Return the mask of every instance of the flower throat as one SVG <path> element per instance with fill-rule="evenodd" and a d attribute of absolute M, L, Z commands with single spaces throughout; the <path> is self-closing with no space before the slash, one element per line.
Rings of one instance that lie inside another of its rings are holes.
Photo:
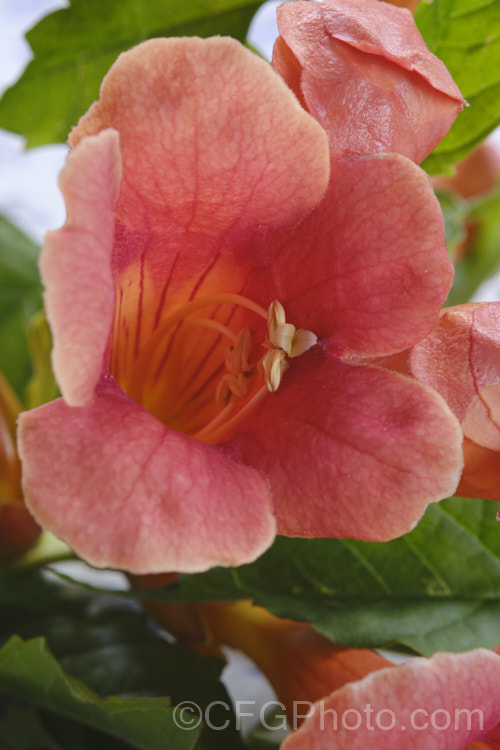
<path fill-rule="evenodd" d="M 136 357 L 127 378 L 117 378 L 124 390 L 167 425 L 209 443 L 219 443 L 250 414 L 267 394 L 276 392 L 289 365 L 289 359 L 299 356 L 316 344 L 317 335 L 286 322 L 285 310 L 278 300 L 273 301 L 267 311 L 249 298 L 233 293 L 217 293 L 200 297 L 177 308 L 160 323 Z"/>

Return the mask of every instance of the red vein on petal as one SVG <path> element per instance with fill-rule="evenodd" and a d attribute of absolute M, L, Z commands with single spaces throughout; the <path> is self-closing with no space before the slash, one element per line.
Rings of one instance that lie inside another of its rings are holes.
<path fill-rule="evenodd" d="M 160 322 L 166 299 L 167 291 L 170 285 L 179 257 L 179 253 L 178 251 L 171 266 L 168 278 L 166 280 L 161 293 L 159 302 L 157 310 L 155 316 L 153 327 L 153 332 L 157 328 Z"/>
<path fill-rule="evenodd" d="M 170 339 L 165 352 L 161 360 L 153 378 L 153 385 L 156 384 L 164 368 L 172 347 L 176 335 L 182 322 L 180 322 L 177 326 Z M 217 253 L 213 260 L 200 276 L 196 282 L 188 299 L 189 303 L 193 300 L 197 292 L 219 259 L 220 253 Z"/>
<path fill-rule="evenodd" d="M 141 255 L 140 264 L 139 296 L 135 338 L 134 355 L 137 358 L 139 354 L 140 336 L 142 319 L 144 290 L 144 274 L 145 256 L 146 250 L 144 250 Z"/>

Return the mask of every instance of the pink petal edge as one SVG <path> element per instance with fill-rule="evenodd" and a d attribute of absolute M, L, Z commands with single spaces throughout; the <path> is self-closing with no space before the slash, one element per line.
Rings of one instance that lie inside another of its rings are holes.
<path fill-rule="evenodd" d="M 463 467 L 462 434 L 458 423 L 442 398 L 430 389 L 401 374 L 370 367 L 345 364 L 327 352 L 315 348 L 294 361 L 276 394 L 269 397 L 258 411 L 241 425 L 226 446 L 232 455 L 268 475 L 272 489 L 279 533 L 291 536 L 353 538 L 371 541 L 386 541 L 410 531 L 422 516 L 427 505 L 454 494 Z"/>
<path fill-rule="evenodd" d="M 36 518 L 94 566 L 115 568 L 139 574 L 169 571 L 194 573 L 219 565 L 231 566 L 253 561 L 272 543 L 276 530 L 267 479 L 255 469 L 234 462 L 214 447 L 167 428 L 144 409 L 128 399 L 112 380 L 100 385 L 94 399 L 83 407 L 70 407 L 61 399 L 21 415 L 19 425 L 20 453 L 24 463 L 23 485 L 26 503 Z M 57 456 L 58 460 L 47 464 L 47 456 Z"/>
<path fill-rule="evenodd" d="M 119 190 L 121 171 L 118 132 L 107 130 L 96 136 L 89 138 L 70 154 L 60 176 L 60 185 L 66 201 L 67 219 L 62 229 L 47 233 L 40 260 L 40 270 L 45 289 L 45 302 L 48 320 L 53 333 L 52 363 L 58 384 L 67 403 L 73 405 L 86 403 L 92 396 L 104 366 L 104 357 L 114 313 L 114 287 L 111 269 L 111 253 L 113 245 L 113 210 Z"/>
<path fill-rule="evenodd" d="M 282 750 L 364 750 L 400 750 L 404 747 L 414 750 L 465 750 L 473 740 L 479 740 L 499 723 L 500 715 L 500 657 L 492 651 L 479 649 L 461 654 L 436 653 L 431 659 L 415 658 L 400 666 L 373 672 L 361 681 L 350 683 L 315 705 L 315 713 L 303 723 L 301 727 L 286 738 L 282 745 Z M 336 716 L 338 730 L 333 729 Z M 467 728 L 468 712 L 471 726 Z M 359 723 L 358 729 L 349 729 Z"/>

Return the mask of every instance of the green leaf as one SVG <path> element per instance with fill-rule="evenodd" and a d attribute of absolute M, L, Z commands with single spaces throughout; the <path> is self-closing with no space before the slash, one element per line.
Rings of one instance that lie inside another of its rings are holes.
<path fill-rule="evenodd" d="M 500 188 L 497 191 L 472 203 L 469 209 L 467 219 L 469 230 L 466 253 L 455 265 L 455 280 L 447 301 L 448 305 L 460 304 L 468 301 L 482 282 L 494 275 L 500 268 Z"/>
<path fill-rule="evenodd" d="M 37 261 L 39 248 L 20 231 L 0 215 L 0 319 L 2 323 L 0 327 L 0 369 L 22 400 L 24 388 L 31 373 L 31 369 L 26 330 L 29 319 L 42 307 L 41 286 L 38 273 Z"/>
<path fill-rule="evenodd" d="M 4 750 L 33 750 L 33 748 L 40 748 L 40 750 L 65 750 L 62 746 L 56 743 L 44 726 L 39 712 L 34 708 L 0 695 L 0 747 Z"/>
<path fill-rule="evenodd" d="M 59 10 L 45 18 L 26 35 L 36 57 L 29 64 L 19 82 L 8 90 L 0 102 L 0 127 L 23 134 L 29 146 L 66 140 L 69 131 L 98 96 L 100 83 L 119 53 L 151 37 L 195 35 L 205 37 L 215 35 L 229 35 L 244 41 L 252 17 L 262 2 L 258 0 L 150 0 L 72 0 L 69 8 Z"/>
<path fill-rule="evenodd" d="M 443 213 L 446 241 L 448 252 L 452 261 L 455 261 L 461 245 L 465 240 L 467 235 L 466 222 L 469 210 L 469 202 L 456 194 L 448 191 L 437 189 L 436 194 L 438 199 Z"/>
<path fill-rule="evenodd" d="M 42 638 L 24 642 L 14 635 L 0 651 L 0 690 L 21 699 L 89 725 L 128 742 L 134 747 L 143 750 L 163 750 L 166 746 L 174 750 L 188 750 L 194 747 L 199 732 L 176 727 L 169 699 L 156 698 L 124 700 L 116 697 L 102 699 L 83 683 L 68 675 L 60 666 L 51 654 Z"/>
<path fill-rule="evenodd" d="M 21 701 L 17 701 L 4 695 L 0 695 L 0 749 L 5 750 L 70 750 L 130 750 L 131 745 L 84 725 L 66 718 L 35 707 Z"/>
<path fill-rule="evenodd" d="M 336 642 L 352 647 L 376 647 L 399 644 L 425 654 L 431 654 L 437 650 L 460 651 L 480 646 L 495 647 L 500 640 L 500 552 L 499 527 L 495 515 L 498 505 L 492 502 L 454 498 L 431 507 L 415 530 L 402 538 L 382 544 L 344 540 L 308 540 L 279 538 L 270 550 L 254 563 L 235 569 L 215 569 L 202 574 L 181 577 L 180 584 L 164 590 L 163 597 L 173 600 L 217 600 L 250 598 L 279 616 L 308 621 L 318 630 Z"/>
<path fill-rule="evenodd" d="M 55 399 L 60 395 L 52 369 L 51 362 L 52 339 L 51 334 L 44 310 L 41 310 L 30 320 L 26 330 L 33 373 L 26 387 L 26 408 L 31 409 Z"/>
<path fill-rule="evenodd" d="M 218 728 L 228 723 L 224 731 L 201 726 L 197 747 L 201 750 L 235 750 L 241 746 L 228 695 L 219 678 L 224 662 L 216 657 L 202 657 L 176 644 L 168 643 L 152 626 L 143 613 L 116 604 L 103 603 L 80 588 L 64 586 L 50 581 L 39 571 L 16 571 L 4 568 L 0 576 L 0 603 L 2 614 L 0 625 L 0 643 L 14 633 L 26 640 L 42 634 L 65 673 L 82 681 L 99 696 L 113 695 L 122 698 L 169 696 L 172 706 L 188 700 L 208 710 L 211 723 Z M 105 727 L 91 722 L 85 712 L 71 714 L 63 711 L 63 715 L 73 720 L 65 723 L 63 730 L 86 741 L 87 731 L 72 724 L 77 721 L 106 731 Z M 49 706 L 34 699 L 34 695 L 11 691 L 12 695 L 32 702 L 44 709 L 58 711 L 58 703 Z M 59 736 L 62 731 L 59 717 L 56 726 Z M 8 692 L 1 680 L 0 670 L 0 691 Z M 77 747 L 75 739 L 65 745 Z"/>
<path fill-rule="evenodd" d="M 470 106 L 464 109 L 447 135 L 422 165 L 429 173 L 448 173 L 453 164 L 462 159 L 500 123 L 500 0 L 434 0 L 434 2 L 420 2 L 416 15 L 417 24 L 430 50 L 442 59 Z"/>

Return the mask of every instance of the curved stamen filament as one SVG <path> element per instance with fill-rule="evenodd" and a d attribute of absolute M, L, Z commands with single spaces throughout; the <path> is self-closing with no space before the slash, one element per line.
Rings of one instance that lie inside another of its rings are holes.
<path fill-rule="evenodd" d="M 189 401 L 181 402 L 176 410 L 168 413 L 164 415 L 164 419 L 170 424 L 184 420 L 193 415 L 196 417 L 200 410 L 210 407 L 215 402 L 215 388 L 200 394 L 196 398 Z"/>
<path fill-rule="evenodd" d="M 194 318 L 194 319 L 186 321 L 183 326 L 183 332 L 185 332 L 191 328 L 200 327 L 209 328 L 220 333 L 230 339 L 234 343 L 238 337 L 231 330 L 221 323 L 212 319 L 206 318 Z"/>
<path fill-rule="evenodd" d="M 279 387 L 290 360 L 301 355 L 317 343 L 316 335 L 287 323 L 284 308 L 277 299 L 266 310 L 254 301 L 239 294 L 221 292 L 198 297 L 175 309 L 163 319 L 137 354 L 128 371 L 126 392 L 172 429 L 184 432 L 203 442 L 215 444 L 224 440 L 259 406 L 268 393 L 274 393 Z M 267 334 L 264 339 L 262 323 L 248 324 L 249 315 L 236 308 L 252 312 L 266 322 Z M 259 344 L 269 351 L 260 358 L 256 348 Z M 231 307 L 224 313 L 223 304 Z M 192 333 L 197 328 L 202 333 Z"/>
<path fill-rule="evenodd" d="M 235 405 L 232 399 L 219 413 L 219 414 L 200 430 L 196 433 L 194 435 L 195 438 L 205 441 L 206 440 L 206 436 L 210 436 L 210 433 L 218 428 L 224 421 L 233 410 L 234 412 Z"/>
<path fill-rule="evenodd" d="M 262 400 L 269 392 L 266 386 L 262 386 L 244 405 L 234 416 L 224 423 L 220 424 L 228 412 L 228 408 L 232 403 L 228 404 L 216 418 L 204 428 L 193 436 L 208 443 L 215 443 L 224 438 L 227 434 L 241 423 L 246 417 Z"/>
<path fill-rule="evenodd" d="M 261 306 L 249 299 L 238 294 L 226 293 L 218 293 L 220 294 L 209 295 L 192 301 L 175 310 L 171 315 L 167 316 L 159 327 L 150 338 L 147 344 L 140 353 L 139 357 L 147 351 L 155 349 L 165 334 L 172 326 L 181 321 L 190 314 L 195 311 L 211 305 L 227 303 L 243 307 L 252 311 L 267 321 L 267 313 Z"/>
<path fill-rule="evenodd" d="M 210 318 L 194 318 L 184 321 L 180 329 L 176 334 L 173 346 L 163 373 L 165 380 L 175 387 L 175 397 L 187 403 L 198 390 L 200 386 L 195 372 L 189 376 L 185 373 L 185 382 L 180 384 L 175 376 L 175 371 L 180 369 L 187 373 L 189 364 L 186 360 L 186 340 L 193 328 L 208 328 L 228 338 L 234 346 L 238 336 L 223 324 Z M 217 377 L 217 370 L 213 370 L 210 379 Z M 187 360 L 194 353 L 190 350 Z M 205 381 L 208 376 L 204 375 Z"/>
<path fill-rule="evenodd" d="M 175 370 L 179 368 L 184 369 L 186 365 L 185 360 L 185 343 L 191 330 L 195 328 L 208 328 L 228 338 L 234 344 L 238 337 L 226 326 L 212 319 L 206 318 L 194 318 L 185 321 L 176 336 L 174 345 L 169 356 L 169 361 L 164 372 L 166 380 L 170 381 L 169 375 L 169 368 Z M 182 396 L 183 400 L 187 400 L 188 396 L 177 391 L 178 398 Z M 175 377 L 172 377 L 171 382 L 176 383 Z"/>
<path fill-rule="evenodd" d="M 149 339 L 147 343 L 138 354 L 137 361 L 142 363 L 142 367 L 137 367 L 132 375 L 129 389 L 134 393 L 145 381 L 145 376 L 151 362 L 152 356 L 157 349 L 165 335 L 169 332 L 172 327 L 180 323 L 190 314 L 205 307 L 218 304 L 230 304 L 248 309 L 267 321 L 268 316 L 266 310 L 253 301 L 241 295 L 230 293 L 217 293 L 196 299 L 178 308 L 165 319 Z"/>

